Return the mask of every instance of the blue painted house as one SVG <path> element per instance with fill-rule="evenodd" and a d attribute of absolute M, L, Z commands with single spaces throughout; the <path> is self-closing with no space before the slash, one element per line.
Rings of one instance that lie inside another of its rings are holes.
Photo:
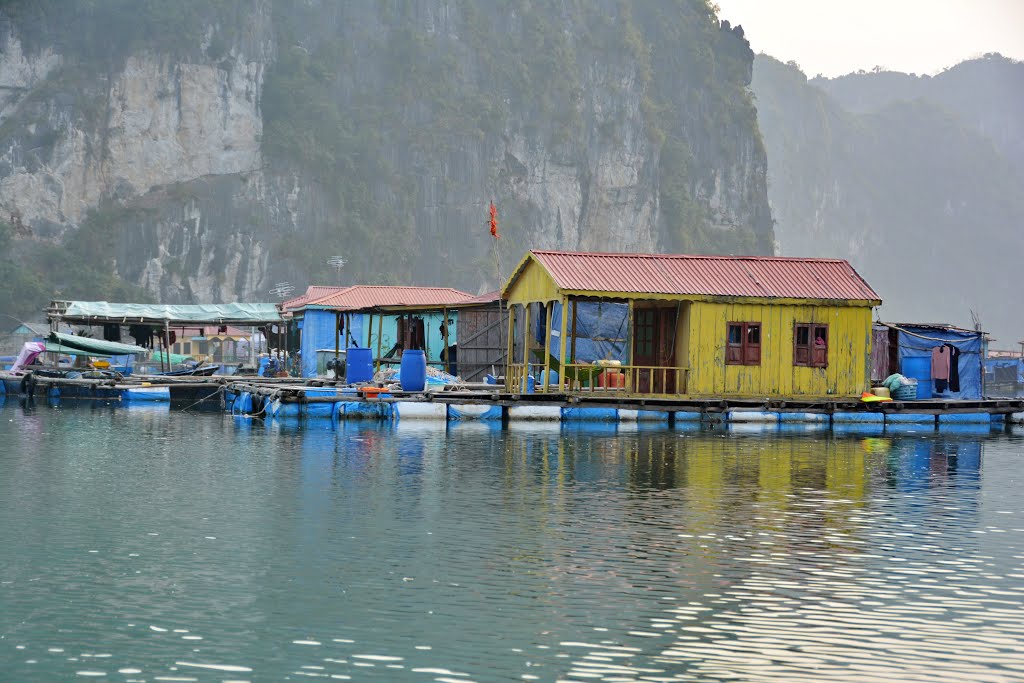
<path fill-rule="evenodd" d="M 395 286 L 355 285 L 344 287 L 310 286 L 305 293 L 282 304 L 282 310 L 297 341 L 296 347 L 300 351 L 303 377 L 328 376 L 323 360 L 332 358 L 335 349 L 342 350 L 354 347 L 371 348 L 376 366 L 398 362 L 404 348 L 419 348 L 425 351 L 429 365 L 443 369 L 446 365 L 444 350 L 457 343 L 458 308 L 460 304 L 476 301 L 473 295 L 452 288 Z"/>

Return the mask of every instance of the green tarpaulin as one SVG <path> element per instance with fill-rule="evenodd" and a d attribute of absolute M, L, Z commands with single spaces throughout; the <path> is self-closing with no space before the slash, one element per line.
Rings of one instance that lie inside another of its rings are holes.
<path fill-rule="evenodd" d="M 129 355 L 148 354 L 150 350 L 137 346 L 84 337 L 51 332 L 46 343 L 52 342 L 63 346 L 80 350 L 90 354 L 103 355 Z"/>
<path fill-rule="evenodd" d="M 280 313 L 274 303 L 242 303 L 183 305 L 161 304 L 148 304 L 73 301 L 69 302 L 55 302 L 51 306 L 51 317 L 58 317 L 68 322 L 95 323 L 115 323 L 125 325 L 144 323 L 159 325 L 164 324 L 177 325 L 189 323 L 198 324 L 210 324 L 259 325 L 281 321 Z"/>
<path fill-rule="evenodd" d="M 188 360 L 193 359 L 191 355 L 170 353 L 169 356 L 170 360 L 170 364 L 181 364 Z M 149 355 L 149 360 L 153 362 L 168 362 L 168 354 L 159 351 L 155 351 Z"/>
<path fill-rule="evenodd" d="M 80 349 L 64 346 L 60 344 L 47 341 L 45 344 L 45 351 L 48 353 L 55 353 L 63 355 L 99 357 L 107 358 L 111 357 L 111 354 L 100 353 L 85 351 Z"/>

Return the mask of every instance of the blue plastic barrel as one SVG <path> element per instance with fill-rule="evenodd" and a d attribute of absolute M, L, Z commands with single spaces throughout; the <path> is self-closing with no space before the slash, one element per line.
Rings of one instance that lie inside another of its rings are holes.
<path fill-rule="evenodd" d="M 411 391 L 416 392 L 424 390 L 426 381 L 426 363 L 424 351 L 420 350 L 404 350 L 402 356 L 400 370 L 400 383 L 403 391 Z"/>
<path fill-rule="evenodd" d="M 373 368 L 372 350 L 368 348 L 353 347 L 346 349 L 346 358 L 345 362 L 346 374 L 346 382 L 350 384 L 372 381 L 374 375 Z"/>
<path fill-rule="evenodd" d="M 903 358 L 901 366 L 902 374 L 909 378 L 917 379 L 917 399 L 932 399 L 931 360 L 930 356 L 909 356 Z"/>

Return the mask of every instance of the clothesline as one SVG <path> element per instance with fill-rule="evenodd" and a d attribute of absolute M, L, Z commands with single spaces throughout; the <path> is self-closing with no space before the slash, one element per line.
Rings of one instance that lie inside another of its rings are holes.
<path fill-rule="evenodd" d="M 911 336 L 926 340 L 957 345 L 956 344 L 966 343 L 975 341 L 974 339 L 952 340 L 935 337 L 931 337 L 924 335 L 912 332 L 900 326 L 889 323 L 879 322 L 880 325 L 897 330 Z M 977 334 L 980 336 L 981 332 Z"/>
<path fill-rule="evenodd" d="M 904 349 L 916 350 L 930 352 L 934 347 L 930 346 L 928 347 L 924 347 L 907 344 L 905 344 L 900 347 Z M 960 350 L 961 355 L 980 355 L 980 351 L 970 351 Z M 942 342 L 945 343 L 951 343 L 949 342 Z"/>

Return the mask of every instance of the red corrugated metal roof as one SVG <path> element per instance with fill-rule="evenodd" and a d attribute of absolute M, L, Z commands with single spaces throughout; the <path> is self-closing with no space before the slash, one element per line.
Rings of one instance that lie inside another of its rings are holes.
<path fill-rule="evenodd" d="M 453 288 L 437 287 L 385 286 L 356 285 L 308 301 L 303 305 L 336 310 L 355 310 L 395 306 L 442 306 L 463 303 L 473 299 L 473 295 Z"/>
<path fill-rule="evenodd" d="M 478 305 L 497 302 L 501 297 L 501 292 L 498 290 L 493 291 L 478 295 L 467 301 L 461 303 L 465 305 Z"/>
<path fill-rule="evenodd" d="M 282 310 L 293 310 L 301 308 L 309 302 L 329 295 L 349 289 L 349 287 L 335 286 L 328 286 L 310 285 L 303 294 L 283 302 L 281 305 Z"/>
<path fill-rule="evenodd" d="M 880 301 L 879 297 L 847 261 L 835 259 L 772 257 L 589 253 L 533 250 L 532 254 L 550 273 L 559 287 L 566 290 L 752 297 Z"/>

